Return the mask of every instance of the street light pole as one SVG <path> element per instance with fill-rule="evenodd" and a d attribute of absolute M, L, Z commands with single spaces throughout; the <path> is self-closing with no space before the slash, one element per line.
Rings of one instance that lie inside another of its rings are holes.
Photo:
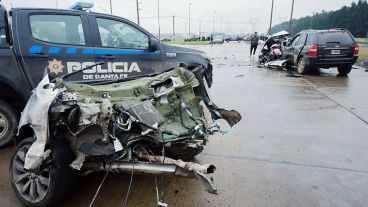
<path fill-rule="evenodd" d="M 199 41 L 201 41 L 201 20 L 199 20 L 199 34 L 198 32 L 199 36 Z"/>
<path fill-rule="evenodd" d="M 222 29 L 223 17 L 221 17 L 220 26 L 220 35 L 222 35 Z"/>
<path fill-rule="evenodd" d="M 215 30 L 215 16 L 216 10 L 214 10 L 213 17 L 213 31 L 211 41 L 212 46 L 213 44 Z"/>
<path fill-rule="evenodd" d="M 112 13 L 112 0 L 110 0 L 110 13 L 112 16 L 113 11 Z"/>
<path fill-rule="evenodd" d="M 140 21 L 139 10 L 139 4 L 138 0 L 136 0 L 136 4 L 137 14 L 137 21 L 138 25 L 140 25 Z"/>
<path fill-rule="evenodd" d="M 291 32 L 292 26 L 292 20 L 293 16 L 294 4 L 294 0 L 292 0 L 292 4 L 291 13 L 289 25 L 289 32 L 291 35 L 292 30 Z"/>
<path fill-rule="evenodd" d="M 189 37 L 190 39 L 191 31 L 191 7 L 192 3 L 189 3 Z"/>
<path fill-rule="evenodd" d="M 269 32 L 268 31 L 269 35 L 271 35 L 272 22 L 273 16 L 274 1 L 275 0 L 272 0 L 271 12 L 270 19 Z"/>
<path fill-rule="evenodd" d="M 173 40 L 174 42 L 176 38 L 175 35 L 175 16 L 172 17 L 173 19 L 172 18 L 173 22 L 173 26 L 172 24 L 173 28 Z"/>
<path fill-rule="evenodd" d="M 160 33 L 160 0 L 156 0 L 158 1 L 158 26 L 159 38 L 159 42 L 161 40 Z"/>

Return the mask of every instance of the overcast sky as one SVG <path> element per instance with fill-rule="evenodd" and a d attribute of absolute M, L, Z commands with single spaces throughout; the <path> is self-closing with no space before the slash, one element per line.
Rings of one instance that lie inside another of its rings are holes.
<path fill-rule="evenodd" d="M 215 16 L 215 28 L 216 32 L 239 33 L 246 33 L 251 32 L 253 23 L 255 31 L 262 32 L 266 32 L 269 25 L 271 5 L 272 0 L 160 0 L 161 33 L 172 33 L 173 20 L 172 16 L 176 16 L 175 21 L 175 28 L 177 33 L 188 33 L 189 25 L 189 5 L 191 2 L 191 33 L 208 32 L 213 32 L 212 20 Z M 336 10 L 345 5 L 351 5 L 352 2 L 356 2 L 359 0 L 295 0 L 294 13 L 295 18 L 311 15 L 316 12 Z M 157 16 L 158 0 L 139 0 L 141 26 L 151 32 L 156 34 L 158 30 Z M 75 2 L 75 0 L 2 0 L 2 4 L 7 8 L 14 7 L 32 7 L 67 8 Z M 136 0 L 112 0 L 113 10 L 113 14 L 119 16 L 126 18 L 135 22 L 137 21 L 136 8 Z M 290 18 L 291 4 L 292 0 L 275 0 L 273 24 L 277 24 Z M 94 3 L 94 11 L 102 13 L 110 13 L 110 7 L 109 0 L 89 0 Z"/>

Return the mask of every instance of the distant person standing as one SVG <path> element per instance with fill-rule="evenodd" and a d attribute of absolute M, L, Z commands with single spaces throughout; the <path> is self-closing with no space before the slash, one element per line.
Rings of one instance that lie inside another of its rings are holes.
<path fill-rule="evenodd" d="M 250 52 L 250 56 L 255 55 L 256 50 L 258 46 L 259 39 L 260 39 L 256 31 L 251 37 L 251 43 Z"/>

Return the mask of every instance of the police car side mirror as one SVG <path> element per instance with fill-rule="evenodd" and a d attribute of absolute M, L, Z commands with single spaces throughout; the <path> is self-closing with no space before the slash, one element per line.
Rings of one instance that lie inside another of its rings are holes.
<path fill-rule="evenodd" d="M 155 38 L 151 38 L 149 44 L 149 48 L 148 48 L 150 52 L 152 52 L 159 51 L 160 49 L 160 45 L 159 41 Z"/>

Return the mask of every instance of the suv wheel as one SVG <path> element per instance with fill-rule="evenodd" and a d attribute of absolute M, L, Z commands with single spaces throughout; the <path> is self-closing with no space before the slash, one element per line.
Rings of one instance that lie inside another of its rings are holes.
<path fill-rule="evenodd" d="M 35 140 L 34 138 L 27 138 L 18 144 L 17 148 L 11 160 L 9 168 L 11 185 L 16 195 L 22 202 L 26 206 L 38 207 L 51 206 L 55 205 L 59 201 L 71 192 L 73 184 L 75 183 L 73 170 L 69 166 L 74 157 L 69 147 L 63 143 L 59 143 L 51 148 L 52 159 L 44 163 L 36 170 L 28 170 L 24 169 L 24 163 L 26 155 L 30 147 Z"/>
<path fill-rule="evenodd" d="M 297 69 L 297 70 L 299 74 L 307 74 L 311 71 L 310 70 L 309 66 L 307 66 L 305 61 L 303 57 L 301 57 L 298 62 Z"/>
<path fill-rule="evenodd" d="M 342 66 L 338 67 L 338 73 L 341 75 L 346 75 L 350 73 L 352 68 L 352 66 L 350 65 L 346 65 L 348 66 Z"/>
<path fill-rule="evenodd" d="M 17 127 L 18 123 L 18 118 L 17 113 L 14 107 L 9 104 L 5 102 L 0 100 L 0 148 L 6 146 L 12 139 L 15 134 L 15 131 Z"/>

